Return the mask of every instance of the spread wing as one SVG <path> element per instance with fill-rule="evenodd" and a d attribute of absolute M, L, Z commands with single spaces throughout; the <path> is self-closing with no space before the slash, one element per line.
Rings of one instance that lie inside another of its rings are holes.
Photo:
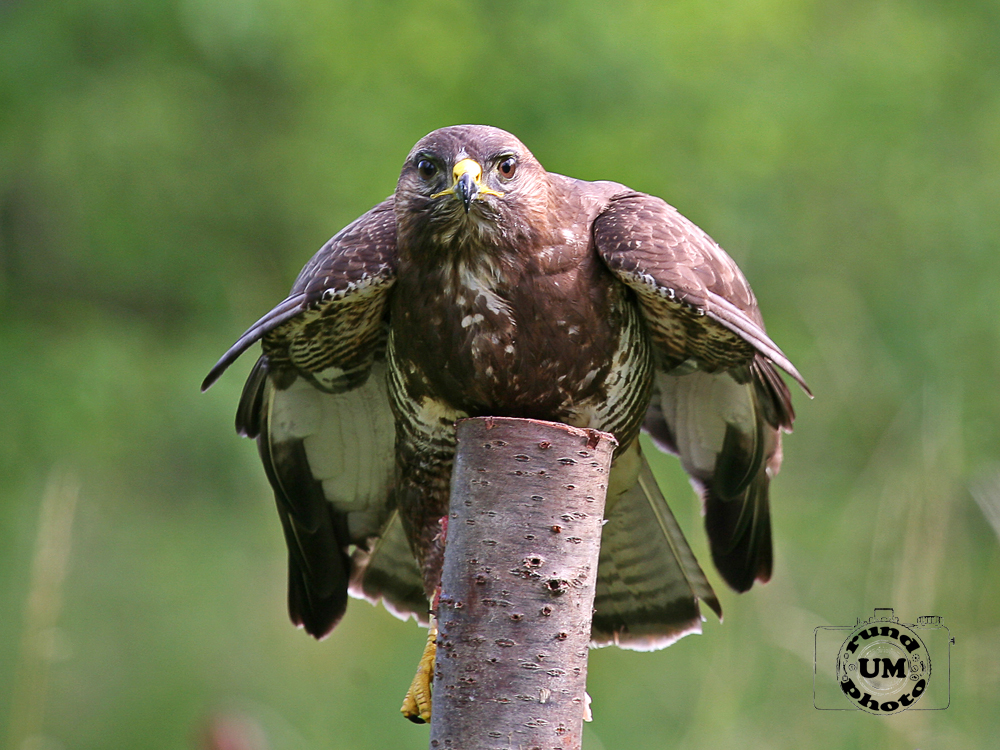
<path fill-rule="evenodd" d="M 255 440 L 274 493 L 289 552 L 288 602 L 291 619 L 319 639 L 329 633 L 344 613 L 348 592 L 374 600 L 384 596 L 390 609 L 398 614 L 427 613 L 421 578 L 403 537 L 392 530 L 399 524 L 391 500 L 394 471 L 394 425 L 386 389 L 385 347 L 388 299 L 395 279 L 396 231 L 391 197 L 359 218 L 327 242 L 300 273 L 288 298 L 253 325 L 216 364 L 202 386 L 207 389 L 233 361 L 260 339 L 263 351 L 246 383 L 237 413 L 237 432 Z"/>
<path fill-rule="evenodd" d="M 733 260 L 701 230 L 660 199 L 628 191 L 613 197 L 592 225 L 597 250 L 614 275 L 634 292 L 656 350 L 657 366 L 654 393 L 644 426 L 661 448 L 676 454 L 703 497 L 706 528 L 714 561 L 723 578 L 737 591 L 749 590 L 755 580 L 766 582 L 771 575 L 772 551 L 768 493 L 769 479 L 777 472 L 781 460 L 780 431 L 790 431 L 794 417 L 790 394 L 774 366 L 784 370 L 809 393 L 801 375 L 767 335 L 753 292 Z"/>

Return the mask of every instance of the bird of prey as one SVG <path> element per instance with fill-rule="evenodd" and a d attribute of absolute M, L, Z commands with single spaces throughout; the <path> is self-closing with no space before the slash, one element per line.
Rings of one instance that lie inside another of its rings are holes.
<path fill-rule="evenodd" d="M 456 419 L 485 415 L 541 419 L 613 433 L 619 444 L 612 467 L 598 573 L 592 642 L 643 650 L 660 648 L 700 628 L 699 600 L 722 616 L 718 600 L 674 519 L 640 450 L 639 431 L 647 432 L 656 446 L 677 456 L 701 496 L 712 558 L 723 579 L 739 593 L 772 575 L 772 547 L 768 487 L 781 462 L 781 431 L 790 431 L 795 414 L 780 368 L 809 392 L 797 370 L 766 334 L 754 293 L 736 264 L 708 235 L 662 200 L 610 181 L 587 182 L 548 172 L 515 136 L 490 126 L 464 125 L 435 130 L 417 143 L 405 160 L 395 193 L 336 234 L 303 268 L 288 297 L 249 328 L 208 374 L 203 389 L 258 340 L 263 350 L 245 385 L 236 418 L 237 432 L 254 439 L 274 492 L 289 551 L 288 604 L 292 621 L 320 639 L 342 618 L 349 593 L 434 626 L 428 607 L 440 582 Z M 434 629 L 403 711 L 412 720 L 429 718 Z"/>

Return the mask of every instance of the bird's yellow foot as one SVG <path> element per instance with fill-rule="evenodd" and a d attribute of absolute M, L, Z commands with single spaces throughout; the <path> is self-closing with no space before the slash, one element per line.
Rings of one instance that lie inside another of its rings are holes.
<path fill-rule="evenodd" d="M 417 671 L 404 699 L 401 711 L 406 718 L 415 723 L 428 723 L 431 717 L 432 703 L 431 693 L 436 654 L 436 646 L 437 628 L 432 621 L 424 651 L 418 665 Z"/>

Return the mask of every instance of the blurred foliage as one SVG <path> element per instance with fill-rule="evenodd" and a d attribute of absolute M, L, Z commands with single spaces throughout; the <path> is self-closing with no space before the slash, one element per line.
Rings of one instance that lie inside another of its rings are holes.
<path fill-rule="evenodd" d="M 796 395 L 799 418 L 773 491 L 777 560 L 774 581 L 740 598 L 720 589 L 727 620 L 658 654 L 595 651 L 589 681 L 596 717 L 584 738 L 589 748 L 983 747 L 1000 732 L 1000 555 L 991 519 L 1000 518 L 1000 310 L 1000 6 L 993 2 L 759 0 L 755 2 L 367 2 L 340 0 L 66 0 L 58 3 L 6 1 L 0 4 L 0 606 L 0 725 L 21 748 L 215 747 L 231 736 L 248 748 L 426 748 L 426 733 L 396 713 L 422 644 L 422 631 L 358 602 L 338 630 L 319 646 L 289 625 L 284 614 L 284 545 L 253 445 L 232 435 L 232 416 L 249 356 L 206 396 L 198 393 L 199 380 L 227 345 L 284 294 L 303 262 L 336 230 L 391 192 L 404 155 L 421 135 L 446 124 L 483 121 L 515 132 L 549 169 L 588 179 L 613 179 L 664 197 L 705 228 L 742 264 L 760 299 L 771 333 L 811 382 L 815 402 Z M 934 612 L 952 628 L 951 708 L 884 719 L 812 708 L 812 636 L 817 624 L 851 624 L 877 606 L 893 606 L 904 622 Z M 673 460 L 656 465 L 697 554 L 709 561 L 695 500 Z"/>

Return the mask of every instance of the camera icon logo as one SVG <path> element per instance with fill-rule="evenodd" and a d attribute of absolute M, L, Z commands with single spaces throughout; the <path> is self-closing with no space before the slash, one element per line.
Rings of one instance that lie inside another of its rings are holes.
<path fill-rule="evenodd" d="M 916 624 L 901 624 L 891 608 L 878 608 L 871 619 L 863 621 L 859 618 L 855 626 L 818 627 L 815 631 L 814 674 L 814 706 L 826 710 L 861 710 L 878 715 L 892 715 L 908 709 L 931 710 L 947 708 L 950 703 L 950 647 L 954 640 L 938 616 L 921 616 Z M 932 654 L 934 670 L 933 691 L 932 686 Z"/>

